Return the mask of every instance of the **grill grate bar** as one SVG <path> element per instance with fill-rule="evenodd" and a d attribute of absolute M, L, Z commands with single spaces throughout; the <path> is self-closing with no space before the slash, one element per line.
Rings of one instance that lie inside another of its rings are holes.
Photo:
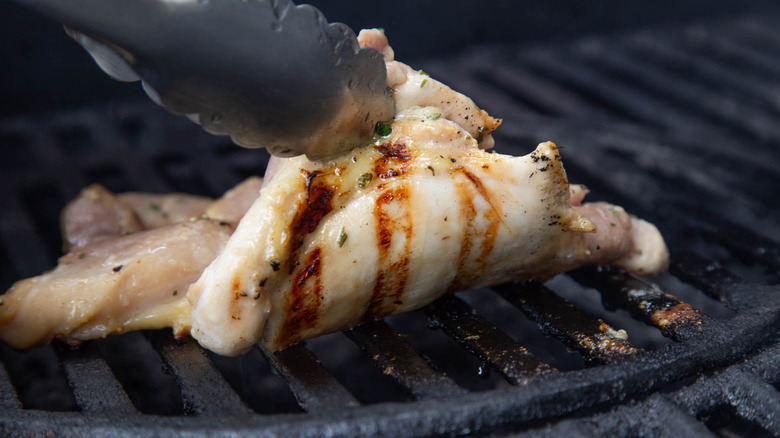
<path fill-rule="evenodd" d="M 466 393 L 467 391 L 459 386 L 425 358 L 398 333 L 383 321 L 372 321 L 345 332 L 347 336 L 351 339 L 382 369 L 384 374 L 388 375 L 405 387 L 418 399 L 442 397 Z"/>
<path fill-rule="evenodd" d="M 427 306 L 425 310 L 431 321 L 442 329 L 470 352 L 489 364 L 512 384 L 523 384 L 529 382 L 529 377 L 556 370 L 533 355 L 523 346 L 519 344 L 480 315 L 473 313 L 471 307 L 461 300 L 453 295 L 448 295 Z"/>
<path fill-rule="evenodd" d="M 92 343 L 83 343 L 77 350 L 72 350 L 65 347 L 60 348 L 58 352 L 61 360 L 64 373 L 72 390 L 78 406 L 82 412 L 101 414 L 108 412 L 127 414 L 133 414 L 137 412 L 120 384 L 107 364 Z"/>
<path fill-rule="evenodd" d="M 710 214 L 707 210 L 702 211 L 690 207 L 688 211 L 697 213 L 700 217 L 707 218 L 708 222 L 700 221 L 697 228 L 711 240 L 724 246 L 746 262 L 751 264 L 757 262 L 764 264 L 768 268 L 775 271 L 780 271 L 780 245 L 757 234 L 752 229 L 747 229 L 725 218 L 720 218 L 715 214 Z"/>
<path fill-rule="evenodd" d="M 748 362 L 732 366 L 711 376 L 701 377 L 695 384 L 678 390 L 672 397 L 675 403 L 685 408 L 692 414 L 701 414 L 725 404 L 731 405 L 739 416 L 760 426 L 775 435 L 780 435 L 780 393 L 755 372 L 757 363 L 762 364 L 766 371 L 770 370 L 777 376 L 780 365 L 780 345 L 776 345 L 756 355 Z"/>
<path fill-rule="evenodd" d="M 0 361 L 0 409 L 21 409 L 22 405 L 15 388 L 12 383 L 3 363 Z"/>
<path fill-rule="evenodd" d="M 624 436 L 681 436 L 714 437 L 713 433 L 708 430 L 706 426 L 697 420 L 695 416 L 691 415 L 663 395 L 655 394 L 642 403 L 632 406 L 619 406 L 611 410 L 602 421 L 596 421 L 598 436 L 614 436 L 612 430 L 616 427 L 623 429 Z"/>
<path fill-rule="evenodd" d="M 753 45 L 760 48 L 764 52 L 771 56 L 776 54 L 780 49 L 780 36 L 776 31 L 777 26 L 774 23 L 767 25 L 767 23 L 761 23 L 756 20 L 740 20 L 733 24 L 734 28 L 738 32 L 740 39 L 748 41 Z"/>
<path fill-rule="evenodd" d="M 479 100 L 501 108 L 503 117 L 515 117 L 526 119 L 533 116 L 537 113 L 534 109 L 527 107 L 527 103 L 510 97 L 490 84 L 480 83 L 474 80 L 472 76 L 464 71 L 457 71 L 460 69 L 453 69 L 451 65 L 444 63 L 431 62 L 427 69 L 433 71 L 436 79 L 441 81 L 456 90 L 461 90 L 468 93 L 473 96 L 479 96 Z"/>
<path fill-rule="evenodd" d="M 680 49 L 677 41 L 671 42 L 660 42 L 658 38 L 654 38 L 647 35 L 642 35 L 629 40 L 629 48 L 633 51 L 639 52 L 636 56 L 643 56 L 650 55 L 655 62 L 668 66 L 672 65 L 681 70 L 685 75 L 690 77 L 695 75 L 695 79 L 705 81 L 717 87 L 726 87 L 730 90 L 737 90 L 753 99 L 761 102 L 772 110 L 780 110 L 779 102 L 772 98 L 777 94 L 777 88 L 772 82 L 754 79 L 746 82 L 744 72 L 735 70 L 726 65 L 714 62 L 712 53 L 701 55 L 696 54 L 689 50 Z"/>
<path fill-rule="evenodd" d="M 301 343 L 278 352 L 272 353 L 258 345 L 257 347 L 277 372 L 287 383 L 301 407 L 308 412 L 325 411 L 340 411 L 344 408 L 357 406 L 361 403 L 331 374 L 324 367 L 312 352 Z"/>
<path fill-rule="evenodd" d="M 518 437 L 556 437 L 569 436 L 600 437 L 607 436 L 618 437 L 641 436 L 681 436 L 712 437 L 716 436 L 692 415 L 688 413 L 673 403 L 665 396 L 654 395 L 638 404 L 617 406 L 606 412 L 596 414 L 586 419 L 579 418 L 567 419 L 541 429 L 535 429 L 516 435 Z"/>
<path fill-rule="evenodd" d="M 743 373 L 732 373 L 723 376 L 723 380 L 727 381 L 728 386 L 724 395 L 742 418 L 753 422 L 776 436 L 780 436 L 780 392 L 757 376 L 751 373 Z"/>
<path fill-rule="evenodd" d="M 510 96 L 514 102 L 519 102 L 533 108 L 538 114 L 557 116 L 569 116 L 579 114 L 588 113 L 595 117 L 607 115 L 586 101 L 564 89 L 558 84 L 532 72 L 520 64 L 516 64 L 510 67 L 503 65 L 505 59 L 516 56 L 512 53 L 495 52 L 484 62 L 475 61 L 474 56 L 468 56 L 460 60 L 457 65 L 458 70 L 469 73 L 475 81 L 490 85 L 499 90 L 501 95 Z M 504 100 L 500 101 L 495 101 L 491 99 L 479 100 L 492 112 L 507 117 L 503 110 L 508 106 Z M 479 95 L 470 93 L 475 96 Z"/>
<path fill-rule="evenodd" d="M 775 384 L 780 383 L 780 342 L 768 348 L 763 352 L 753 358 L 749 362 L 744 365 L 744 369 L 759 376 L 766 381 Z"/>
<path fill-rule="evenodd" d="M 679 342 L 688 339 L 701 331 L 701 325 L 707 323 L 708 317 L 698 310 L 674 296 L 663 292 L 655 285 L 648 284 L 621 270 L 605 268 L 600 270 L 586 268 L 567 273 L 573 278 L 584 286 L 594 288 L 600 291 L 604 300 L 607 305 L 627 310 L 636 318 L 660 329 L 663 335 Z"/>
<path fill-rule="evenodd" d="M 711 92 L 699 84 L 677 75 L 667 73 L 653 64 L 646 61 L 646 57 L 638 56 L 631 58 L 613 51 L 599 51 L 598 56 L 590 59 L 614 74 L 624 76 L 633 83 L 648 88 L 652 96 L 663 96 L 671 102 L 673 106 L 689 111 L 696 111 L 717 126 L 721 123 L 727 124 L 741 134 L 751 138 L 766 139 L 776 139 L 780 137 L 774 118 L 765 111 L 746 101 L 736 103 L 734 97 Z"/>
<path fill-rule="evenodd" d="M 236 415 L 247 414 L 252 411 L 244 403 L 218 370 L 214 366 L 196 342 L 190 338 L 177 342 L 160 333 L 150 333 L 149 335 L 153 344 L 178 381 L 181 391 L 185 413 L 207 416 Z"/>
<path fill-rule="evenodd" d="M 780 61 L 766 51 L 766 39 L 762 39 L 761 49 L 757 50 L 741 40 L 743 33 L 739 26 L 726 25 L 720 33 L 727 32 L 729 37 L 723 37 L 703 27 L 693 27 L 684 33 L 683 43 L 686 47 L 694 49 L 712 56 L 717 56 L 724 61 L 738 66 L 751 74 L 760 72 L 769 79 L 780 73 Z"/>
<path fill-rule="evenodd" d="M 589 315 L 541 284 L 535 282 L 517 286 L 503 285 L 495 289 L 508 301 L 518 307 L 532 319 L 536 321 L 544 332 L 556 337 L 580 353 L 591 363 L 607 363 L 617 359 L 638 353 L 642 350 L 632 345 L 626 340 L 624 332 L 617 331 L 602 320 Z"/>
<path fill-rule="evenodd" d="M 710 134 L 720 130 L 697 118 L 692 118 L 691 114 L 657 99 L 632 87 L 616 82 L 580 60 L 573 53 L 567 61 L 570 65 L 564 69 L 560 68 L 560 61 L 558 57 L 547 51 L 532 51 L 526 53 L 524 57 L 525 61 L 543 70 L 550 76 L 574 89 L 575 94 L 584 95 L 594 102 L 602 104 L 623 118 L 628 117 L 635 121 L 667 128 L 671 128 L 681 132 L 702 132 Z M 607 51 L 602 46 L 601 51 Z"/>
<path fill-rule="evenodd" d="M 731 307 L 750 306 L 755 298 L 754 293 L 744 297 L 743 292 L 747 292 L 744 287 L 744 282 L 738 277 L 722 267 L 716 262 L 687 251 L 681 251 L 673 257 L 670 266 L 670 272 L 677 277 L 686 282 L 695 286 L 714 299 L 722 301 Z M 735 287 L 738 289 L 735 294 Z"/>

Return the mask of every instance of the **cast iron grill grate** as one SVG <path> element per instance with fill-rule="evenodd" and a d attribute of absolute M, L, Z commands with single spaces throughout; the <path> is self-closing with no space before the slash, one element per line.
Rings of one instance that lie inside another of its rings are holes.
<path fill-rule="evenodd" d="M 616 270 L 581 269 L 544 284 L 509 285 L 445 297 L 424 309 L 307 342 L 272 355 L 259 347 L 239 359 L 223 359 L 202 351 L 192 340 L 174 341 L 168 332 L 133 333 L 86 343 L 74 351 L 60 344 L 21 352 L 0 345 L 0 429 L 5 435 L 118 436 L 130 435 L 407 436 L 506 434 L 553 436 L 726 435 L 736 428 L 743 434 L 780 435 L 780 288 L 779 142 L 780 36 L 776 20 L 767 17 L 631 34 L 548 47 L 482 47 L 460 58 L 429 61 L 424 68 L 506 119 L 498 137 L 499 152 L 525 154 L 539 141 L 552 139 L 559 143 L 571 181 L 585 183 L 602 199 L 615 202 L 658 224 L 672 247 L 672 272 L 651 283 Z M 98 182 L 115 191 L 185 191 L 216 196 L 246 176 L 262 173 L 267 157 L 204 135 L 197 128 L 146 103 L 124 103 L 45 116 L 0 120 L 0 243 L 0 278 L 4 286 L 52 267 L 59 253 L 58 216 L 60 208 L 86 184 Z"/>

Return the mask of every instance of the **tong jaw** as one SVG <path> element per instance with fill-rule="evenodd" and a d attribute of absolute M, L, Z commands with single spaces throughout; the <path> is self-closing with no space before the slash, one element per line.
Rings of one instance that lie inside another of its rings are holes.
<path fill-rule="evenodd" d="M 386 73 L 382 56 L 373 49 L 359 47 L 354 32 L 342 23 L 330 24 L 317 9 L 309 5 L 296 6 L 288 0 L 16 0 L 65 25 L 68 33 L 88 51 L 103 70 L 119 81 L 141 81 L 150 98 L 171 112 L 187 116 L 213 135 L 229 135 L 236 144 L 250 148 L 265 147 L 274 155 L 289 156 L 305 154 L 312 160 L 327 159 L 370 142 L 376 122 L 392 120 L 395 102 L 386 88 Z"/>

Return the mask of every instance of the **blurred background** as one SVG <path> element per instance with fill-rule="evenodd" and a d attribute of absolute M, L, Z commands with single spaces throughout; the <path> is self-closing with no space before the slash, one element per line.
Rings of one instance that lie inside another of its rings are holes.
<path fill-rule="evenodd" d="M 707 2 L 664 0 L 649 2 L 610 0 L 591 2 L 567 0 L 536 0 L 520 2 L 509 0 L 467 1 L 434 0 L 418 1 L 369 2 L 359 0 L 335 1 L 317 0 L 310 2 L 320 9 L 331 22 L 344 22 L 355 30 L 370 27 L 382 27 L 386 29 L 399 59 L 417 64 L 427 57 L 444 55 L 464 50 L 468 46 L 486 43 L 513 43 L 530 44 L 592 35 L 620 33 L 632 29 L 674 25 L 711 20 L 749 13 L 761 14 L 780 10 L 780 2 L 769 0 L 720 0 Z M 42 19 L 7 0 L 0 2 L 0 57 L 3 67 L 0 77 L 0 115 L 26 114 L 66 107 L 143 96 L 139 86 L 113 82 L 96 67 L 89 56 L 63 32 L 61 26 Z"/>

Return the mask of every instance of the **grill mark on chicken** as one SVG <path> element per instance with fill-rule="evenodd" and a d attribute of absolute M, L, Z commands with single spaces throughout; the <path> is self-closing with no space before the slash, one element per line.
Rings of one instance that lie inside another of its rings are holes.
<path fill-rule="evenodd" d="M 409 206 L 409 195 L 407 186 L 401 186 L 384 192 L 377 198 L 374 211 L 376 218 L 376 228 L 378 248 L 378 269 L 375 284 L 363 318 L 365 320 L 375 319 L 391 313 L 393 309 L 402 303 L 402 299 L 409 273 L 409 251 L 412 235 L 411 212 Z M 397 231 L 402 231 L 405 237 L 404 246 L 401 251 L 397 251 L 401 257 L 394 260 L 390 250 L 393 239 L 393 234 Z M 404 210 L 398 217 L 392 217 L 390 210 L 391 205 L 399 206 Z"/>
<path fill-rule="evenodd" d="M 486 271 L 488 258 L 493 251 L 499 225 L 502 221 L 499 213 L 491 201 L 491 196 L 484 186 L 480 178 L 464 168 L 459 167 L 452 170 L 464 175 L 474 188 L 474 191 L 468 189 L 462 184 L 458 184 L 459 201 L 460 209 L 464 215 L 465 227 L 458 256 L 456 275 L 448 287 L 447 292 L 460 290 Z M 478 213 L 474 205 L 477 193 L 490 205 L 490 209 L 483 213 L 484 221 L 477 221 Z M 482 237 L 479 248 L 479 256 L 474 260 L 469 260 L 473 250 L 474 238 L 479 233 Z M 485 230 L 476 230 L 475 223 L 487 222 Z M 463 267 L 467 265 L 472 267 L 467 270 Z M 472 266 L 476 262 L 476 269 Z"/>
<path fill-rule="evenodd" d="M 236 316 L 241 314 L 241 310 L 239 305 L 239 301 L 242 294 L 242 292 L 245 296 L 245 292 L 242 291 L 241 279 L 237 276 L 232 279 L 232 287 L 234 298 L 230 303 L 230 312 L 231 316 L 234 320 L 241 318 Z"/>
<path fill-rule="evenodd" d="M 378 178 L 383 179 L 393 178 L 406 174 L 409 170 L 411 157 L 411 152 L 404 143 L 381 144 L 375 148 L 382 155 L 374 161 L 374 173 Z"/>
<path fill-rule="evenodd" d="M 321 261 L 321 247 L 315 247 L 307 257 L 304 266 L 298 271 L 293 280 L 289 292 L 285 297 L 285 308 L 289 309 L 281 331 L 283 339 L 288 339 L 290 345 L 303 339 L 301 335 L 304 330 L 315 327 L 319 317 L 319 309 L 322 302 Z M 308 281 L 313 278 L 313 283 Z"/>
<path fill-rule="evenodd" d="M 483 269 L 488 256 L 493 250 L 499 223 L 501 220 L 501 213 L 492 202 L 493 197 L 486 189 L 480 178 L 464 168 L 459 169 L 474 186 L 477 191 L 490 206 L 491 210 L 485 213 L 485 218 L 489 223 L 484 235 L 483 240 L 480 245 L 481 249 L 480 259 Z"/>
<path fill-rule="evenodd" d="M 461 240 L 460 249 L 457 261 L 456 273 L 447 289 L 448 292 L 460 290 L 466 276 L 471 276 L 470 270 L 463 269 L 470 254 L 473 244 L 473 237 L 475 233 L 474 226 L 474 220 L 477 214 L 476 210 L 473 205 L 474 197 L 471 191 L 465 190 L 462 184 L 458 184 L 458 202 L 463 216 L 460 220 L 464 221 L 465 227 Z"/>
<path fill-rule="evenodd" d="M 316 171 L 311 172 L 301 169 L 301 172 L 305 180 L 305 187 L 307 194 L 306 202 L 297 212 L 295 217 L 291 223 L 291 227 L 292 235 L 291 240 L 292 244 L 289 261 L 289 274 L 292 274 L 299 264 L 297 250 L 302 246 L 306 236 L 314 231 L 318 226 L 321 220 L 331 211 L 333 207 L 331 202 L 334 194 L 338 187 L 334 185 L 330 185 L 321 178 L 316 178 L 321 175 Z"/>

